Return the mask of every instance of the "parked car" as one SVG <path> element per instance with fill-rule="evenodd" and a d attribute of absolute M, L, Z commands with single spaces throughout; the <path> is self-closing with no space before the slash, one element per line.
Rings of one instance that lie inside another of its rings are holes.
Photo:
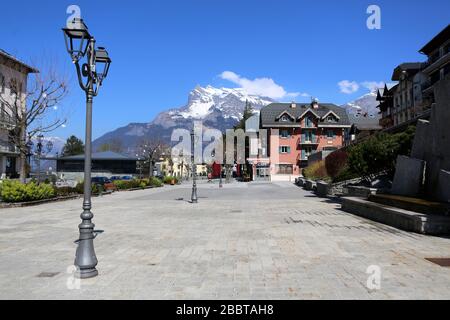
<path fill-rule="evenodd" d="M 102 186 L 104 189 L 104 190 L 108 191 L 113 190 L 111 191 L 117 190 L 117 188 L 111 180 L 106 177 L 101 177 L 92 177 L 91 179 L 91 183 L 94 184 Z"/>
<path fill-rule="evenodd" d="M 77 181 L 75 180 L 70 180 L 60 179 L 56 181 L 55 185 L 57 188 L 61 188 L 66 187 L 75 188 L 77 184 Z"/>
<path fill-rule="evenodd" d="M 121 180 L 133 180 L 133 177 L 129 175 L 125 176 L 123 176 L 122 175 Z"/>
<path fill-rule="evenodd" d="M 113 176 L 108 179 L 112 181 L 122 180 L 121 176 Z"/>

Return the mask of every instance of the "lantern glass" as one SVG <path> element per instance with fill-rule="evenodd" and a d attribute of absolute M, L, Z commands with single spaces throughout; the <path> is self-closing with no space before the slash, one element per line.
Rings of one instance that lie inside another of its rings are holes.
<path fill-rule="evenodd" d="M 92 37 L 89 33 L 87 27 L 84 23 L 82 19 L 78 18 L 74 18 L 72 21 L 67 24 L 67 28 L 62 29 L 64 33 L 66 45 L 66 49 L 71 56 L 74 62 L 77 62 L 81 58 L 85 56 L 88 47 L 89 41 Z"/>
<path fill-rule="evenodd" d="M 96 51 L 95 52 L 95 59 L 97 74 L 98 79 L 101 84 L 102 80 L 106 78 L 108 73 L 111 60 L 109 57 L 108 53 L 104 47 L 98 47 Z"/>

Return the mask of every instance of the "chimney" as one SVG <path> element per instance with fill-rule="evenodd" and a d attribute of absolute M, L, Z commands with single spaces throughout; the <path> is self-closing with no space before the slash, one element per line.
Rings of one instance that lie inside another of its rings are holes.
<path fill-rule="evenodd" d="M 291 108 L 294 109 L 296 108 L 296 103 L 294 102 L 291 103 Z"/>
<path fill-rule="evenodd" d="M 319 108 L 319 104 L 317 99 L 315 98 L 313 98 L 312 101 L 311 105 L 313 109 L 317 109 Z"/>

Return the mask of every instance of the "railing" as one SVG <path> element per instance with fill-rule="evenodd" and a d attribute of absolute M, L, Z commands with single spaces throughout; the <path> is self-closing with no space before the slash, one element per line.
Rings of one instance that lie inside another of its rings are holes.
<path fill-rule="evenodd" d="M 13 118 L 9 115 L 4 113 L 5 114 L 0 114 L 0 127 L 8 127 L 15 126 L 16 124 Z"/>
<path fill-rule="evenodd" d="M 19 153 L 19 149 L 17 147 L 10 143 L 2 141 L 0 141 L 0 153 Z"/>
<path fill-rule="evenodd" d="M 302 140 L 302 138 L 299 138 L 297 142 L 297 145 L 312 145 L 319 144 L 320 137 L 318 136 L 316 136 L 316 137 L 312 139 L 308 139 Z"/>

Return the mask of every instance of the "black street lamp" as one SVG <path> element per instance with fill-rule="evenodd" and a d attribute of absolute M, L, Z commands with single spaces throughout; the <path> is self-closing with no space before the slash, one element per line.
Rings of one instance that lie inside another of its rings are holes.
<path fill-rule="evenodd" d="M 93 97 L 97 96 L 98 91 L 107 75 L 111 61 L 105 48 L 101 47 L 95 48 L 95 39 L 89 34 L 88 29 L 81 18 L 74 18 L 72 22 L 68 24 L 67 28 L 63 28 L 67 51 L 70 55 L 75 65 L 79 84 L 81 88 L 86 94 L 86 119 L 85 142 L 84 181 L 84 189 L 83 212 L 80 217 L 82 222 L 79 226 L 79 238 L 74 265 L 78 268 L 79 278 L 89 278 L 97 276 L 98 272 L 96 268 L 98 261 L 95 254 L 93 241 L 97 234 L 94 230 L 95 225 L 92 223 L 93 215 L 91 211 L 91 163 L 92 147 L 91 143 L 92 137 L 92 109 Z M 80 67 L 80 60 L 86 56 L 88 61 Z"/>
<path fill-rule="evenodd" d="M 53 143 L 49 140 L 46 145 L 46 149 L 44 149 L 44 136 L 40 133 L 37 137 L 37 141 L 35 153 L 37 157 L 37 159 L 35 159 L 37 163 L 37 184 L 40 184 L 41 178 L 41 160 L 42 156 L 51 152 L 53 148 Z M 31 140 L 28 145 L 30 146 L 30 149 L 33 145 L 32 141 Z"/>
<path fill-rule="evenodd" d="M 198 202 L 197 193 L 196 174 L 195 153 L 195 134 L 193 129 L 191 132 L 191 148 L 192 156 L 191 154 L 192 170 L 192 175 L 193 181 L 191 199 L 191 203 L 196 203 Z"/>

